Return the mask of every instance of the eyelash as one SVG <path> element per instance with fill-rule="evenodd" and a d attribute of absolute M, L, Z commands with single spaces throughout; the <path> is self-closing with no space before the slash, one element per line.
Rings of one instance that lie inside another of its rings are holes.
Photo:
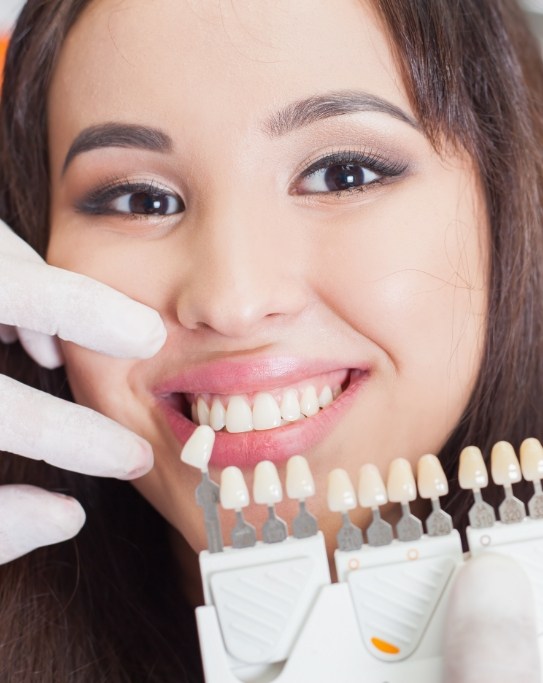
<path fill-rule="evenodd" d="M 388 179 L 400 176 L 408 169 L 408 163 L 402 160 L 393 161 L 373 152 L 354 150 L 341 150 L 321 157 L 312 162 L 299 176 L 302 181 L 313 177 L 320 171 L 327 170 L 335 166 L 352 166 L 366 170 L 381 177 L 367 183 L 354 187 L 341 190 L 331 190 L 319 192 L 299 192 L 300 179 L 294 183 L 292 193 L 299 195 L 327 195 L 340 196 L 357 192 L 366 192 L 371 185 L 380 185 Z"/>

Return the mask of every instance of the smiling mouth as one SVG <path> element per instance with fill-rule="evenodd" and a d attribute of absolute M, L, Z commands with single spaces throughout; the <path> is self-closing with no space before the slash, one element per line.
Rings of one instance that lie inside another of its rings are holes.
<path fill-rule="evenodd" d="M 360 371 L 343 369 L 291 385 L 281 387 L 267 391 L 226 395 L 206 393 L 171 393 L 167 398 L 168 404 L 196 425 L 209 424 L 215 431 L 236 434 L 255 431 L 267 431 L 294 424 L 312 417 L 332 405 L 348 387 L 354 377 L 361 375 Z"/>

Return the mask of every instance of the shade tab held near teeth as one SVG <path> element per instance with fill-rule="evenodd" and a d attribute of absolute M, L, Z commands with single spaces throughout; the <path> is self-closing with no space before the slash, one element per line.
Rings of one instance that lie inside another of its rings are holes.
<path fill-rule="evenodd" d="M 436 499 L 447 494 L 449 489 L 448 482 L 438 457 L 432 454 L 427 454 L 420 458 L 417 465 L 417 484 L 419 496 L 424 499 Z"/>
<path fill-rule="evenodd" d="M 215 433 L 213 429 L 206 425 L 201 425 L 196 428 L 191 436 L 184 445 L 180 457 L 183 462 L 196 468 L 203 472 L 207 472 L 207 466 L 210 459 L 215 439 Z"/>
<path fill-rule="evenodd" d="M 307 461 L 302 455 L 295 455 L 290 458 L 287 463 L 286 482 L 287 494 L 289 498 L 299 500 L 305 500 L 315 494 L 315 484 Z"/>
<path fill-rule="evenodd" d="M 333 512 L 345 512 L 349 510 L 354 509 L 357 505 L 356 497 L 354 488 L 348 474 L 344 469 L 336 468 L 329 473 L 328 478 L 327 500 L 329 509 Z"/>
<path fill-rule="evenodd" d="M 522 477 L 520 465 L 515 452 L 511 444 L 505 441 L 499 441 L 493 447 L 491 453 L 491 472 L 494 483 L 504 486 L 509 486 L 520 481 Z"/>
<path fill-rule="evenodd" d="M 220 495 L 221 506 L 225 509 L 230 510 L 240 510 L 249 505 L 249 494 L 242 472 L 238 467 L 232 466 L 228 466 L 221 472 Z"/>
<path fill-rule="evenodd" d="M 481 452 L 479 448 L 474 446 L 467 446 L 460 452 L 458 476 L 459 485 L 462 489 L 473 490 L 477 490 L 484 488 L 488 485 L 488 472 Z"/>
<path fill-rule="evenodd" d="M 261 461 L 256 466 L 254 471 L 253 490 L 253 498 L 256 503 L 270 506 L 274 505 L 282 500 L 282 488 L 276 466 L 270 461 Z"/>
<path fill-rule="evenodd" d="M 522 472 L 525 480 L 534 482 L 543 479 L 543 447 L 539 440 L 535 438 L 527 438 L 522 443 L 520 447 L 520 459 Z"/>
<path fill-rule="evenodd" d="M 392 502 L 404 504 L 408 503 L 416 499 L 417 495 L 416 485 L 410 462 L 404 458 L 397 458 L 390 463 L 387 484 L 388 499 Z"/>
<path fill-rule="evenodd" d="M 368 463 L 362 466 L 359 474 L 358 497 L 359 502 L 362 507 L 371 508 L 380 507 L 388 502 L 388 498 L 386 488 L 379 470 L 374 464 Z"/>

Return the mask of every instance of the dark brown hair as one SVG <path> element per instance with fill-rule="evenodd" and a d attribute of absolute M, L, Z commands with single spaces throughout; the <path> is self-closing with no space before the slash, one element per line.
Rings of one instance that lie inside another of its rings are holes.
<path fill-rule="evenodd" d="M 477 386 L 463 416 L 440 453 L 452 486 L 449 509 L 462 525 L 467 501 L 455 485 L 457 455 L 464 444 L 478 444 L 487 455 L 492 443 L 503 438 L 517 446 L 525 436 L 543 437 L 543 334 L 543 200 L 543 70 L 537 47 L 514 0 L 373 0 L 394 48 L 414 108 L 423 128 L 438 150 L 445 139 L 469 151 L 478 167 L 490 220 L 492 250 L 489 317 L 484 357 Z M 88 522 L 75 541 L 39 550 L 0 569 L 0 681 L 51 683 L 74 680 L 83 683 L 170 682 L 199 678 L 194 630 L 190 613 L 184 603 L 168 547 L 166 523 L 126 484 L 84 477 L 6 455 L 0 462 L 0 481 L 32 483 L 72 494 L 86 507 Z M 8 51 L 0 113 L 0 216 L 41 254 L 45 253 L 48 236 L 49 196 L 46 93 L 65 35 L 90 0 L 30 0 L 23 10 Z M 1 351 L 0 370 L 36 387 L 69 398 L 64 371 L 50 372 L 37 368 L 16 345 Z"/>

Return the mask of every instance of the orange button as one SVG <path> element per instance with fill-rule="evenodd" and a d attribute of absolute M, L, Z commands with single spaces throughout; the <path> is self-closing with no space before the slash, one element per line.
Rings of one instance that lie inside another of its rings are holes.
<path fill-rule="evenodd" d="M 2 79 L 1 76 L 3 75 L 4 63 L 8 45 L 9 41 L 9 36 L 0 36 L 0 84 Z"/>
<path fill-rule="evenodd" d="M 371 642 L 374 646 L 378 650 L 387 654 L 398 654 L 401 650 L 396 646 L 376 637 L 372 637 Z"/>

